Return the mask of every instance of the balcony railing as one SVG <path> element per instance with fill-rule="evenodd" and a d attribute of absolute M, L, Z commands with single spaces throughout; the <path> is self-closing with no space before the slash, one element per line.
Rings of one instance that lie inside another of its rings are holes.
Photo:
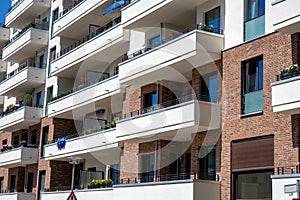
<path fill-rule="evenodd" d="M 76 0 L 78 1 L 73 1 L 73 4 L 71 6 L 64 8 L 64 10 L 63 11 L 59 13 L 58 18 L 56 19 L 54 23 L 58 20 L 64 16 L 68 13 L 72 11 L 73 9 L 74 8 L 78 6 L 83 2 L 88 1 L 86 0 Z M 131 1 L 130 0 L 126 0 L 125 3 L 126 4 L 122 7 L 124 7 L 130 4 Z"/>
<path fill-rule="evenodd" d="M 292 72 L 282 73 L 278 75 L 276 75 L 277 79 L 277 81 L 284 80 L 295 77 L 300 76 L 300 70 L 299 69 Z"/>
<path fill-rule="evenodd" d="M 136 116 L 143 115 L 141 114 L 149 113 L 155 111 L 173 106 L 186 102 L 193 100 L 197 100 L 201 101 L 218 103 L 218 99 L 219 98 L 201 94 L 193 94 L 186 96 L 176 99 L 159 104 L 158 104 L 138 110 L 124 114 L 123 115 L 123 119 L 130 118 Z"/>
<path fill-rule="evenodd" d="M 34 23 L 32 23 L 28 25 L 23 29 L 15 36 L 8 41 L 5 46 L 8 46 L 19 38 L 28 31 L 32 28 L 34 28 L 42 30 L 48 30 L 49 28 L 49 27 L 48 23 L 38 24 Z"/>
<path fill-rule="evenodd" d="M 120 182 L 114 184 L 133 184 L 144 183 L 161 182 L 168 181 L 187 180 L 191 180 L 189 179 L 196 180 L 204 180 L 219 181 L 219 175 L 218 175 L 214 173 L 213 174 L 201 173 L 189 172 L 191 173 L 168 174 L 166 174 L 154 176 L 141 176 L 138 178 L 130 178 L 120 179 Z"/>
<path fill-rule="evenodd" d="M 123 58 L 122 61 L 124 61 L 128 60 L 145 53 L 150 50 L 157 48 L 162 45 L 179 37 L 184 34 L 191 32 L 195 30 L 200 30 L 223 35 L 223 31 L 222 29 L 218 29 L 211 27 L 209 27 L 205 25 L 201 25 L 197 24 L 197 25 L 187 28 L 181 32 L 179 32 L 167 38 L 162 39 L 162 40 L 154 45 L 145 47 L 145 48 L 138 51 L 134 53 Z"/>
<path fill-rule="evenodd" d="M 28 67 L 34 67 L 35 65 L 34 63 L 30 63 L 26 64 L 28 63 L 22 63 L 24 64 L 20 64 L 18 68 L 6 75 L 0 82 L 0 84 L 8 79 L 9 79 L 18 74 Z"/>
<path fill-rule="evenodd" d="M 26 106 L 31 107 L 36 107 L 32 105 L 25 105 L 25 104 L 24 100 L 21 100 L 19 105 L 14 105 L 9 108 L 10 109 L 5 109 L 7 110 L 1 113 L 0 114 L 0 119 L 17 111 L 22 109 Z M 41 106 L 43 105 L 39 106 L 39 108 L 43 107 Z"/>
<path fill-rule="evenodd" d="M 121 17 L 118 17 L 116 18 L 110 22 L 109 22 L 102 26 L 98 26 L 98 29 L 95 31 L 90 33 L 85 37 L 71 45 L 63 49 L 58 53 L 57 53 L 55 58 L 55 54 L 51 59 L 52 59 L 52 62 L 58 59 L 69 52 L 80 47 L 82 45 L 99 35 L 110 29 L 115 26 L 121 22 Z"/>

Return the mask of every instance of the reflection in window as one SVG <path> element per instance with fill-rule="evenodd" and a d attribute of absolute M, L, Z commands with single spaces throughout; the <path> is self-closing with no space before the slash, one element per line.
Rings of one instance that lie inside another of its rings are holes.
<path fill-rule="evenodd" d="M 236 174 L 236 198 L 237 200 L 242 199 L 244 200 L 249 199 L 271 199 L 272 197 L 272 188 L 271 175 L 273 175 L 273 172 L 262 172 L 258 173 Z"/>

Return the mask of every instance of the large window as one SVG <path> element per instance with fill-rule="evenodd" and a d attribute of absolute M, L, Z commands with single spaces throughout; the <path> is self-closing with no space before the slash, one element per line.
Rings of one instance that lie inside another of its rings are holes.
<path fill-rule="evenodd" d="M 156 155 L 152 154 L 141 155 L 141 182 L 151 182 L 153 181 L 155 177 L 154 178 L 155 164 L 155 156 Z"/>
<path fill-rule="evenodd" d="M 215 104 L 218 100 L 218 78 L 217 73 L 213 73 L 215 72 L 207 74 L 202 77 L 202 83 L 204 84 L 201 84 L 201 93 L 203 96 L 203 100 L 205 100 L 209 102 L 214 102 Z"/>
<path fill-rule="evenodd" d="M 262 111 L 263 109 L 263 61 L 262 57 L 257 57 L 259 58 L 252 59 L 243 63 L 242 72 L 242 81 L 243 87 L 242 85 L 243 93 L 243 114 L 253 113 L 255 112 Z"/>
<path fill-rule="evenodd" d="M 205 147 L 201 147 L 200 154 L 200 179 L 205 180 L 216 180 L 216 147 L 214 146 L 203 146 Z"/>
<path fill-rule="evenodd" d="M 273 175 L 273 172 L 269 171 L 270 172 L 262 172 L 244 173 L 240 173 L 235 175 L 235 184 L 236 182 L 235 189 L 235 199 L 240 200 L 240 199 L 244 200 L 249 199 L 268 199 L 268 200 L 272 198 L 272 186 L 271 175 Z"/>
<path fill-rule="evenodd" d="M 206 25 L 211 26 L 215 27 L 214 28 L 214 33 L 221 33 L 220 28 L 220 7 L 218 7 L 216 8 L 211 10 L 205 13 L 205 21 Z"/>
<path fill-rule="evenodd" d="M 264 35 L 265 31 L 265 0 L 245 0 L 245 41 L 251 40 L 263 35 Z"/>

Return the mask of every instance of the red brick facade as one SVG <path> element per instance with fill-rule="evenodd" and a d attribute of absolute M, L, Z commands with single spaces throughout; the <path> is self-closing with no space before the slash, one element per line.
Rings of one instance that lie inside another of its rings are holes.
<path fill-rule="evenodd" d="M 271 83 L 276 81 L 276 76 L 284 68 L 293 64 L 292 41 L 291 36 L 279 33 L 276 33 L 266 36 L 230 49 L 223 52 L 223 107 L 222 114 L 223 118 L 222 133 L 221 179 L 221 195 L 223 200 L 233 199 L 232 193 L 231 152 L 231 142 L 242 139 L 261 136 L 274 135 L 274 166 L 295 166 L 299 160 L 298 148 L 293 146 L 292 134 L 291 117 L 286 115 L 277 114 L 272 111 L 271 92 Z M 245 117 L 241 116 L 242 95 L 241 92 L 242 80 L 241 76 L 242 62 L 248 59 L 263 55 L 263 71 L 264 75 L 263 90 L 263 113 L 261 114 Z"/>

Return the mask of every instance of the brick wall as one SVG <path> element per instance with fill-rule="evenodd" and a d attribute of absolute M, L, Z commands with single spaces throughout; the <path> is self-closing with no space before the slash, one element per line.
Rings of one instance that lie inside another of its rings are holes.
<path fill-rule="evenodd" d="M 221 197 L 225 200 L 232 199 L 231 190 L 231 141 L 241 139 L 274 134 L 274 166 L 292 166 L 297 164 L 298 160 L 298 149 L 293 147 L 292 136 L 291 117 L 289 116 L 273 113 L 271 103 L 271 83 L 276 81 L 276 75 L 284 68 L 292 64 L 292 51 L 291 36 L 279 33 L 275 33 L 241 45 L 223 52 L 223 103 L 222 114 L 223 118 L 222 135 L 221 185 Z M 263 114 L 241 118 L 241 113 L 242 98 L 241 89 L 241 62 L 262 55 L 263 55 L 264 66 L 263 99 L 264 106 L 263 109 Z"/>

